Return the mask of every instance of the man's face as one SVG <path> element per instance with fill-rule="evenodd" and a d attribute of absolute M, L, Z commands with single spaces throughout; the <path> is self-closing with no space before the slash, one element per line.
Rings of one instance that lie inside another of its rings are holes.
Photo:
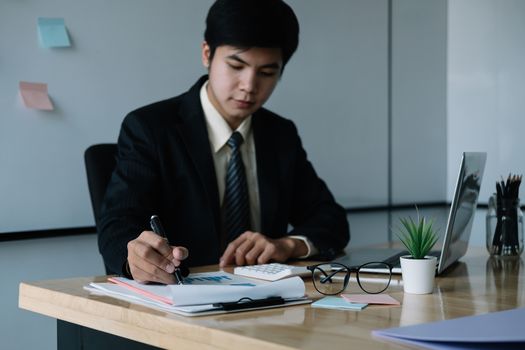
<path fill-rule="evenodd" d="M 221 46 L 217 47 L 213 58 L 210 62 L 210 50 L 207 44 L 203 42 L 202 51 L 202 58 L 204 66 L 209 68 L 209 81 L 207 90 L 210 101 L 228 123 L 232 129 L 236 129 L 246 117 L 258 110 L 267 100 L 272 93 L 279 79 L 282 66 L 282 59 L 281 50 L 277 48 L 261 48 L 255 47 L 247 49 L 242 49 L 230 46 Z"/>

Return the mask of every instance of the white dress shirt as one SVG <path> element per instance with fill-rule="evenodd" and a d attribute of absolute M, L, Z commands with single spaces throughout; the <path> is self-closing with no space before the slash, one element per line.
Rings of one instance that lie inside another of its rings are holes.
<path fill-rule="evenodd" d="M 219 194 L 220 206 L 222 207 L 225 189 L 225 178 L 227 170 L 227 166 L 231 155 L 231 150 L 227 143 L 233 132 L 238 131 L 243 137 L 244 141 L 240 147 L 241 154 L 245 170 L 248 190 L 250 209 L 250 218 L 252 231 L 261 232 L 261 226 L 260 207 L 255 146 L 251 125 L 252 121 L 251 115 L 246 118 L 236 130 L 232 131 L 229 125 L 212 104 L 208 96 L 207 91 L 208 81 L 202 87 L 200 91 L 200 97 L 206 123 L 217 179 L 217 183 Z M 308 249 L 308 253 L 300 258 L 305 258 L 318 253 L 318 251 L 308 239 L 307 237 L 294 235 L 288 237 L 299 239 L 305 242 Z"/>

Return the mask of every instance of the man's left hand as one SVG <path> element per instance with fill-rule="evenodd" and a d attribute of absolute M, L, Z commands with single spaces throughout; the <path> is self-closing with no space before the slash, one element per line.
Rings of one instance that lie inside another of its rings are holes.
<path fill-rule="evenodd" d="M 308 249 L 302 240 L 286 237 L 275 239 L 270 238 L 258 232 L 246 231 L 228 245 L 224 253 L 220 259 L 220 267 L 231 265 L 245 265 L 264 264 L 271 261 L 280 262 L 284 262 L 288 259 L 305 255 Z"/>

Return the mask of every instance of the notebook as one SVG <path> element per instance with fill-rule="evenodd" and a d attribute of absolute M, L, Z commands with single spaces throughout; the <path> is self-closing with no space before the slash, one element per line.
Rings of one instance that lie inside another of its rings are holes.
<path fill-rule="evenodd" d="M 437 274 L 440 274 L 457 261 L 466 253 L 478 200 L 486 159 L 486 152 L 463 152 L 452 203 L 449 213 L 442 249 L 438 251 L 431 251 L 429 255 L 438 256 Z M 399 249 L 364 248 L 366 249 L 352 249 L 344 256 L 334 261 L 349 266 L 358 266 L 368 262 L 378 261 L 387 262 L 394 266 L 393 273 L 401 273 L 399 257 L 408 254 L 407 250 Z M 379 270 L 371 270 L 371 272 L 388 272 Z"/>
<path fill-rule="evenodd" d="M 161 310 L 186 316 L 199 316 L 229 312 L 236 312 L 262 309 L 309 303 L 310 301 L 305 295 L 305 286 L 300 277 L 294 277 L 275 282 L 261 282 L 234 275 L 223 271 L 193 273 L 184 279 L 185 285 L 144 284 L 122 277 L 109 277 L 108 282 L 98 283 L 91 283 L 83 288 L 93 293 L 105 295 Z"/>

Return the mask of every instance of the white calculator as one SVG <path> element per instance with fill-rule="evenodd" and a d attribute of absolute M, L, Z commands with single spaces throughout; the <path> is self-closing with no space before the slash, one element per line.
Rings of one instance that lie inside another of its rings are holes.
<path fill-rule="evenodd" d="M 270 263 L 268 264 L 264 264 L 244 266 L 234 267 L 234 274 L 241 275 L 247 277 L 265 280 L 270 281 L 274 281 L 288 277 L 297 276 L 308 276 L 312 273 L 304 266 L 295 266 L 278 263 Z"/>

